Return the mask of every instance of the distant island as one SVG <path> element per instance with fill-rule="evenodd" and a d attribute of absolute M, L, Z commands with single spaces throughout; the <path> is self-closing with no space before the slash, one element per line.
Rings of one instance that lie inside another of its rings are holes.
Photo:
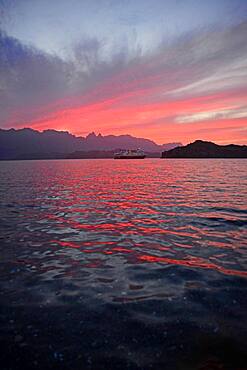
<path fill-rule="evenodd" d="M 10 129 L 8 130 L 0 129 L 0 160 L 38 159 L 56 159 L 79 158 L 112 158 L 115 150 L 124 149 L 126 148 L 131 149 L 142 148 L 146 153 L 148 157 L 160 157 L 162 151 L 169 150 L 182 145 L 181 143 L 170 143 L 159 145 L 153 141 L 148 139 L 134 137 L 130 135 L 121 135 L 117 136 L 111 135 L 104 136 L 100 134 L 97 135 L 93 132 L 85 137 L 77 137 L 65 131 L 47 130 L 40 132 L 27 127 L 23 129 Z"/>
<path fill-rule="evenodd" d="M 196 141 L 185 146 L 177 147 L 167 151 L 166 150 L 162 152 L 162 158 L 247 158 L 247 145 L 236 145 L 232 144 L 228 145 L 218 145 L 214 143 L 200 140 L 196 140 Z"/>

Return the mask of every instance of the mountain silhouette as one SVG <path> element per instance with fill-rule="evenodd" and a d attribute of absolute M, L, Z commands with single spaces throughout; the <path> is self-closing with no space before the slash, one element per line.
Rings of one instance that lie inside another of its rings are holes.
<path fill-rule="evenodd" d="M 233 144 L 221 146 L 214 143 L 200 140 L 196 140 L 196 141 L 185 146 L 178 147 L 167 151 L 162 151 L 162 158 L 247 158 L 247 145 L 235 145 Z"/>
<path fill-rule="evenodd" d="M 104 136 L 100 134 L 97 135 L 93 132 L 85 137 L 77 137 L 65 131 L 47 130 L 40 132 L 27 127 L 23 129 L 10 129 L 8 130 L 0 129 L 0 159 L 16 159 L 49 158 L 72 158 L 77 156 L 72 153 L 91 152 L 100 152 L 104 153 L 98 156 L 107 155 L 105 151 L 113 151 L 117 149 L 132 149 L 141 148 L 147 152 L 157 153 L 163 150 L 169 150 L 182 144 L 180 143 L 170 143 L 162 145 L 158 145 L 154 141 L 147 139 L 134 137 L 130 135 L 122 135 L 118 136 L 110 135 Z M 81 157 L 86 157 L 86 155 L 82 155 Z"/>

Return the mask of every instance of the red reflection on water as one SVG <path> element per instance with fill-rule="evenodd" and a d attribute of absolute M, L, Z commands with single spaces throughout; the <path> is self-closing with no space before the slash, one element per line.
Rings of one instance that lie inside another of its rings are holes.
<path fill-rule="evenodd" d="M 243 271 L 244 255 L 244 227 L 238 227 L 237 220 L 243 221 L 242 215 L 244 186 L 240 180 L 239 174 L 244 173 L 242 161 L 230 166 L 223 161 L 197 161 L 157 161 L 130 162 L 126 166 L 126 162 L 103 161 L 75 161 L 64 167 L 63 162 L 59 162 L 56 180 L 60 188 L 54 187 L 47 199 L 47 211 L 42 213 L 42 220 L 49 221 L 41 225 L 51 233 L 57 228 L 62 240 L 51 240 L 63 248 L 75 248 L 88 255 L 95 253 L 106 255 L 122 254 L 128 263 L 162 263 L 214 270 L 230 275 L 247 276 L 247 272 Z M 53 214 L 50 209 L 51 203 L 57 213 Z M 226 253 L 221 256 L 218 252 L 224 249 Z M 231 265 L 232 269 L 222 267 Z M 243 258 L 237 258 L 242 252 Z"/>
<path fill-rule="evenodd" d="M 83 267 L 90 268 L 99 268 L 103 267 L 102 262 L 102 260 L 100 259 L 90 259 L 92 260 L 88 260 L 85 264 L 84 262 Z"/>
<path fill-rule="evenodd" d="M 132 253 L 132 250 L 130 249 L 125 248 L 121 247 L 115 247 L 111 249 L 114 250 L 112 251 L 127 253 Z"/>
<path fill-rule="evenodd" d="M 81 247 L 77 244 L 72 242 L 57 240 L 51 240 L 51 243 L 55 243 L 60 245 L 62 247 L 76 248 L 80 248 Z"/>
<path fill-rule="evenodd" d="M 87 254 L 98 253 L 106 255 L 112 255 L 118 253 L 130 254 L 132 258 L 132 264 L 136 261 L 146 262 L 151 263 L 163 263 L 167 264 L 184 266 L 188 267 L 208 269 L 212 269 L 228 275 L 233 275 L 243 277 L 247 277 L 247 272 L 232 269 L 228 269 L 211 262 L 209 262 L 202 258 L 193 256 L 187 256 L 186 259 L 177 259 L 146 254 L 142 254 L 144 252 L 133 249 L 121 247 L 115 246 L 117 247 L 111 247 L 111 250 L 105 249 L 92 248 L 88 249 L 80 249 L 80 251 Z M 58 240 L 53 240 L 52 243 L 56 243 L 62 247 L 75 248 L 80 248 L 86 245 L 88 247 L 96 244 L 93 242 L 86 242 L 81 245 L 71 242 L 66 242 Z M 100 267 L 100 260 L 102 266 L 102 261 L 99 259 L 97 259 L 97 264 L 93 263 L 86 263 L 85 267 Z M 104 244 L 106 248 L 108 244 L 113 244 L 113 242 L 98 242 L 98 244 Z M 159 250 L 171 250 L 168 248 L 164 247 L 160 247 Z"/>
<path fill-rule="evenodd" d="M 243 271 L 228 269 L 225 268 L 216 264 L 212 263 L 206 261 L 201 258 L 195 257 L 191 257 L 190 256 L 188 260 L 180 260 L 163 257 L 154 256 L 150 255 L 142 255 L 138 257 L 142 261 L 148 262 L 163 263 L 175 265 L 180 265 L 190 267 L 202 268 L 209 269 L 213 269 L 225 274 L 230 275 L 240 276 L 243 277 L 247 277 L 247 272 Z"/>

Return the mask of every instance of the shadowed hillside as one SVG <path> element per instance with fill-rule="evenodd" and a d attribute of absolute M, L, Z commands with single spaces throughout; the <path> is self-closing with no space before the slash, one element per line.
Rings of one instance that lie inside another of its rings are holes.
<path fill-rule="evenodd" d="M 247 145 L 236 145 L 232 144 L 223 146 L 218 145 L 214 143 L 205 141 L 198 140 L 194 142 L 185 146 L 178 147 L 167 151 L 162 151 L 162 158 L 247 158 Z"/>
<path fill-rule="evenodd" d="M 103 152 L 95 157 L 100 157 L 108 151 L 113 151 L 120 148 L 124 149 L 126 148 L 131 149 L 142 148 L 145 152 L 155 153 L 173 148 L 182 144 L 178 143 L 172 143 L 161 145 L 156 144 L 155 142 L 148 139 L 133 137 L 129 135 L 124 135 L 116 136 L 112 135 L 104 136 L 92 133 L 85 137 L 76 137 L 68 132 L 51 130 L 46 130 L 41 132 L 28 128 L 17 130 L 14 129 L 6 130 L 0 129 L 0 159 L 37 159 L 68 158 L 74 158 L 78 156 L 73 153 L 84 152 Z M 79 158 L 87 157 L 81 154 Z"/>

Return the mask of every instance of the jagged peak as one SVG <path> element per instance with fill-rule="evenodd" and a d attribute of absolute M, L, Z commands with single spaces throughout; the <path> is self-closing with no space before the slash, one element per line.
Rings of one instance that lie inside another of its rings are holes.
<path fill-rule="evenodd" d="M 94 131 L 90 133 L 86 136 L 87 140 L 89 138 L 96 138 L 97 137 Z"/>

